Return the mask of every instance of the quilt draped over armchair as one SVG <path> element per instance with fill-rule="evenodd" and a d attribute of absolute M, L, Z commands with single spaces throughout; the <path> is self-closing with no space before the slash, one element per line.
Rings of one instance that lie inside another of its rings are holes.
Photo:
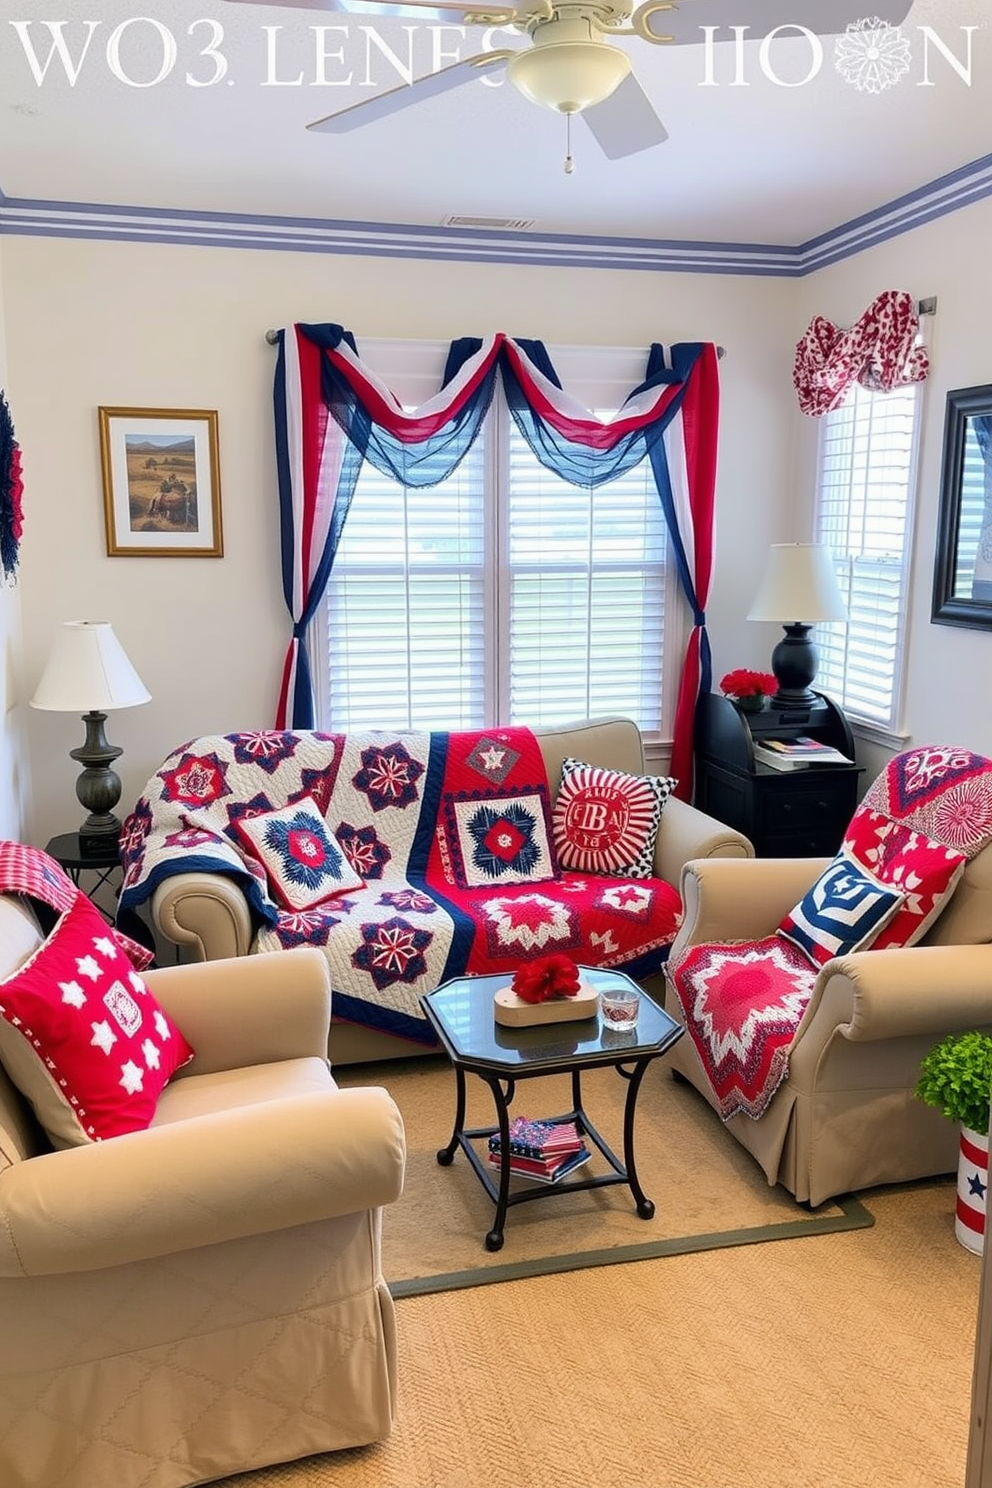
<path fill-rule="evenodd" d="M 448 477 L 476 439 L 499 379 L 514 421 L 537 460 L 570 484 L 597 488 L 648 459 L 670 535 L 679 581 L 693 617 L 678 692 L 671 771 L 679 780 L 678 794 L 689 800 L 692 786 L 692 731 L 697 698 L 711 687 L 711 663 L 705 616 L 711 576 L 719 394 L 716 346 L 709 343 L 652 344 L 643 382 L 631 391 L 617 415 L 607 423 L 565 393 L 543 343 L 496 334 L 485 338 L 462 338 L 451 342 L 440 392 L 410 412 L 361 360 L 353 334 L 337 324 L 298 324 L 277 333 L 278 357 L 274 389 L 283 589 L 293 628 L 284 666 L 276 719 L 277 728 L 313 728 L 314 701 L 305 634 L 326 589 L 358 477 L 366 458 L 382 473 L 412 488 L 432 487 Z"/>

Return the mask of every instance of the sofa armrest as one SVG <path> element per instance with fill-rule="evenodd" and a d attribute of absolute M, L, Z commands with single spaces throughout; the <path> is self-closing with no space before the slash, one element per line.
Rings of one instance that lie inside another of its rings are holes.
<path fill-rule="evenodd" d="M 167 939 L 179 945 L 192 946 L 196 959 L 209 961 L 248 955 L 254 934 L 251 915 L 247 900 L 236 882 L 220 874 L 200 873 L 184 873 L 170 877 L 156 889 L 152 897 L 152 915 L 155 926 Z"/>
<path fill-rule="evenodd" d="M 302 947 L 245 957 L 160 968 L 143 973 L 149 987 L 192 1046 L 196 1056 L 177 1076 L 212 1072 L 305 1057 L 327 1058 L 332 993 L 327 959 L 316 949 Z"/>
<path fill-rule="evenodd" d="M 992 1030 L 992 946 L 986 945 L 916 947 L 857 953 L 833 959 L 823 977 L 822 1000 L 831 1002 L 831 1021 L 848 1040 L 862 1042 L 928 1035 L 938 1038 L 949 1032 L 981 1028 Z"/>
<path fill-rule="evenodd" d="M 683 922 L 671 952 L 672 965 L 690 944 L 757 939 L 773 934 L 787 913 L 796 905 L 827 865 L 830 859 L 717 858 L 687 862 L 682 875 Z"/>
<path fill-rule="evenodd" d="M 724 858 L 744 859 L 753 858 L 754 850 L 748 839 L 738 832 L 678 798 L 670 797 L 665 804 L 657 835 L 654 860 L 654 874 L 678 888 L 684 864 L 693 859 Z"/>
<path fill-rule="evenodd" d="M 405 1141 L 401 1115 L 384 1088 L 367 1087 L 306 1095 L 221 1112 L 19 1162 L 0 1173 L 0 1277 L 41 1276 L 102 1269 L 372 1209 L 396 1201 L 403 1189 Z"/>

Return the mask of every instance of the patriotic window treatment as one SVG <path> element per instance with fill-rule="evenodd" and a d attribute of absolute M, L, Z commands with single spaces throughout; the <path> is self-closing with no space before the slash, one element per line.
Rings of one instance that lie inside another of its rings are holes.
<path fill-rule="evenodd" d="M 869 391 L 887 392 L 925 380 L 930 369 L 927 349 L 919 343 L 919 322 L 914 299 L 905 291 L 887 290 L 876 296 L 851 328 L 844 330 L 820 315 L 814 317 L 796 346 L 793 379 L 801 412 L 817 418 L 842 406 L 856 382 Z"/>
<path fill-rule="evenodd" d="M 453 471 L 478 435 L 500 377 L 512 418 L 538 461 L 574 485 L 597 487 L 648 459 L 669 529 L 679 580 L 694 618 L 678 690 L 671 769 L 685 798 L 691 793 L 693 724 L 698 695 L 710 688 L 711 664 L 704 617 L 711 576 L 719 394 L 716 346 L 705 342 L 651 347 L 644 381 L 629 394 L 618 414 L 606 424 L 564 392 L 543 343 L 496 335 L 485 339 L 465 338 L 451 343 L 440 392 L 410 413 L 361 361 L 353 335 L 338 325 L 298 325 L 279 333 L 274 397 L 283 587 L 293 627 L 284 667 L 276 727 L 313 728 L 314 700 L 305 633 L 324 594 L 363 460 L 411 489 L 436 485 Z"/>

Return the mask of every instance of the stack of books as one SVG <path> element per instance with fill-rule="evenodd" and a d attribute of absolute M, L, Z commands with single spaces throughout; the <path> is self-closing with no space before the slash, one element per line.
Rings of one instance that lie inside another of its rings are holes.
<path fill-rule="evenodd" d="M 850 765 L 854 762 L 835 748 L 809 736 L 799 736 L 791 739 L 764 738 L 754 744 L 754 755 L 756 761 L 784 771 L 824 765 Z"/>
<path fill-rule="evenodd" d="M 591 1154 L 578 1133 L 574 1122 L 553 1123 L 520 1116 L 512 1119 L 509 1130 L 510 1170 L 512 1175 L 547 1183 L 555 1183 L 588 1161 Z M 500 1138 L 497 1132 L 489 1137 L 487 1161 L 498 1168 L 501 1161 Z"/>

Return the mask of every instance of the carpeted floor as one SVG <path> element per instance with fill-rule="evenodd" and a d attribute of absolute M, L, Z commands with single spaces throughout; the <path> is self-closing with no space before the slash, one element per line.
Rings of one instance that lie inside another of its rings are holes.
<path fill-rule="evenodd" d="M 383 1443 L 226 1479 L 224 1488 L 631 1488 L 863 1488 L 878 1482 L 905 1488 L 954 1488 L 963 1481 L 980 1262 L 953 1239 L 954 1184 L 940 1181 L 875 1191 L 865 1197 L 876 1222 L 871 1228 L 607 1265 L 397 1300 L 399 1399 L 395 1433 Z M 505 1249 L 494 1262 L 551 1244 L 546 1228 L 567 1227 L 577 1246 L 591 1221 L 645 1231 L 619 1186 L 596 1194 L 543 1201 L 511 1211 Z M 482 1233 L 492 1209 L 473 1175 L 467 1174 L 463 1246 L 484 1267 Z M 417 1223 L 403 1218 L 403 1200 L 384 1214 L 386 1276 L 399 1275 Z M 686 1180 L 673 1177 L 687 1156 L 673 1139 L 667 1190 L 654 1193 L 660 1223 L 674 1214 Z M 385 1069 L 377 1073 L 395 1090 L 412 1133 L 416 1102 Z M 696 1190 L 724 1187 L 722 1166 L 696 1168 Z M 591 1203 L 596 1214 L 565 1219 L 566 1207 Z M 451 1112 L 443 1105 L 443 1131 L 430 1147 L 447 1141 Z M 781 1196 L 771 1192 L 763 1217 L 778 1213 Z M 642 1098 L 667 1100 L 668 1081 Z M 716 1122 L 715 1134 L 730 1153 L 738 1151 Z M 459 1164 L 435 1173 L 449 1184 Z M 538 1246 L 531 1225 L 545 1232 Z"/>
<path fill-rule="evenodd" d="M 674 1082 L 663 1060 L 649 1067 L 639 1095 L 635 1136 L 638 1175 L 657 1212 L 651 1220 L 640 1220 L 626 1184 L 568 1194 L 557 1191 L 508 1209 L 504 1249 L 491 1254 L 482 1241 L 492 1222 L 495 1207 L 461 1151 L 450 1168 L 439 1166 L 435 1154 L 449 1140 L 454 1111 L 454 1078 L 444 1055 L 341 1072 L 341 1083 L 386 1084 L 399 1104 L 406 1129 L 408 1152 L 405 1194 L 386 1216 L 383 1243 L 384 1271 L 397 1297 L 613 1263 L 868 1226 L 872 1215 L 856 1200 L 826 1204 L 816 1214 L 797 1206 L 782 1188 L 770 1188 L 752 1159 L 728 1138 L 719 1119 L 691 1087 Z M 622 1154 L 622 1121 L 627 1082 L 611 1068 L 588 1071 L 582 1080 L 585 1110 L 614 1150 Z M 561 1114 L 571 1106 L 571 1087 L 567 1075 L 519 1083 L 513 1111 L 538 1116 Z M 482 1080 L 468 1078 L 467 1126 L 479 1127 L 494 1124 L 492 1097 Z M 609 1172 L 604 1159 L 596 1152 L 581 1173 Z M 523 1179 L 516 1186 L 529 1193 L 534 1187 Z"/>

